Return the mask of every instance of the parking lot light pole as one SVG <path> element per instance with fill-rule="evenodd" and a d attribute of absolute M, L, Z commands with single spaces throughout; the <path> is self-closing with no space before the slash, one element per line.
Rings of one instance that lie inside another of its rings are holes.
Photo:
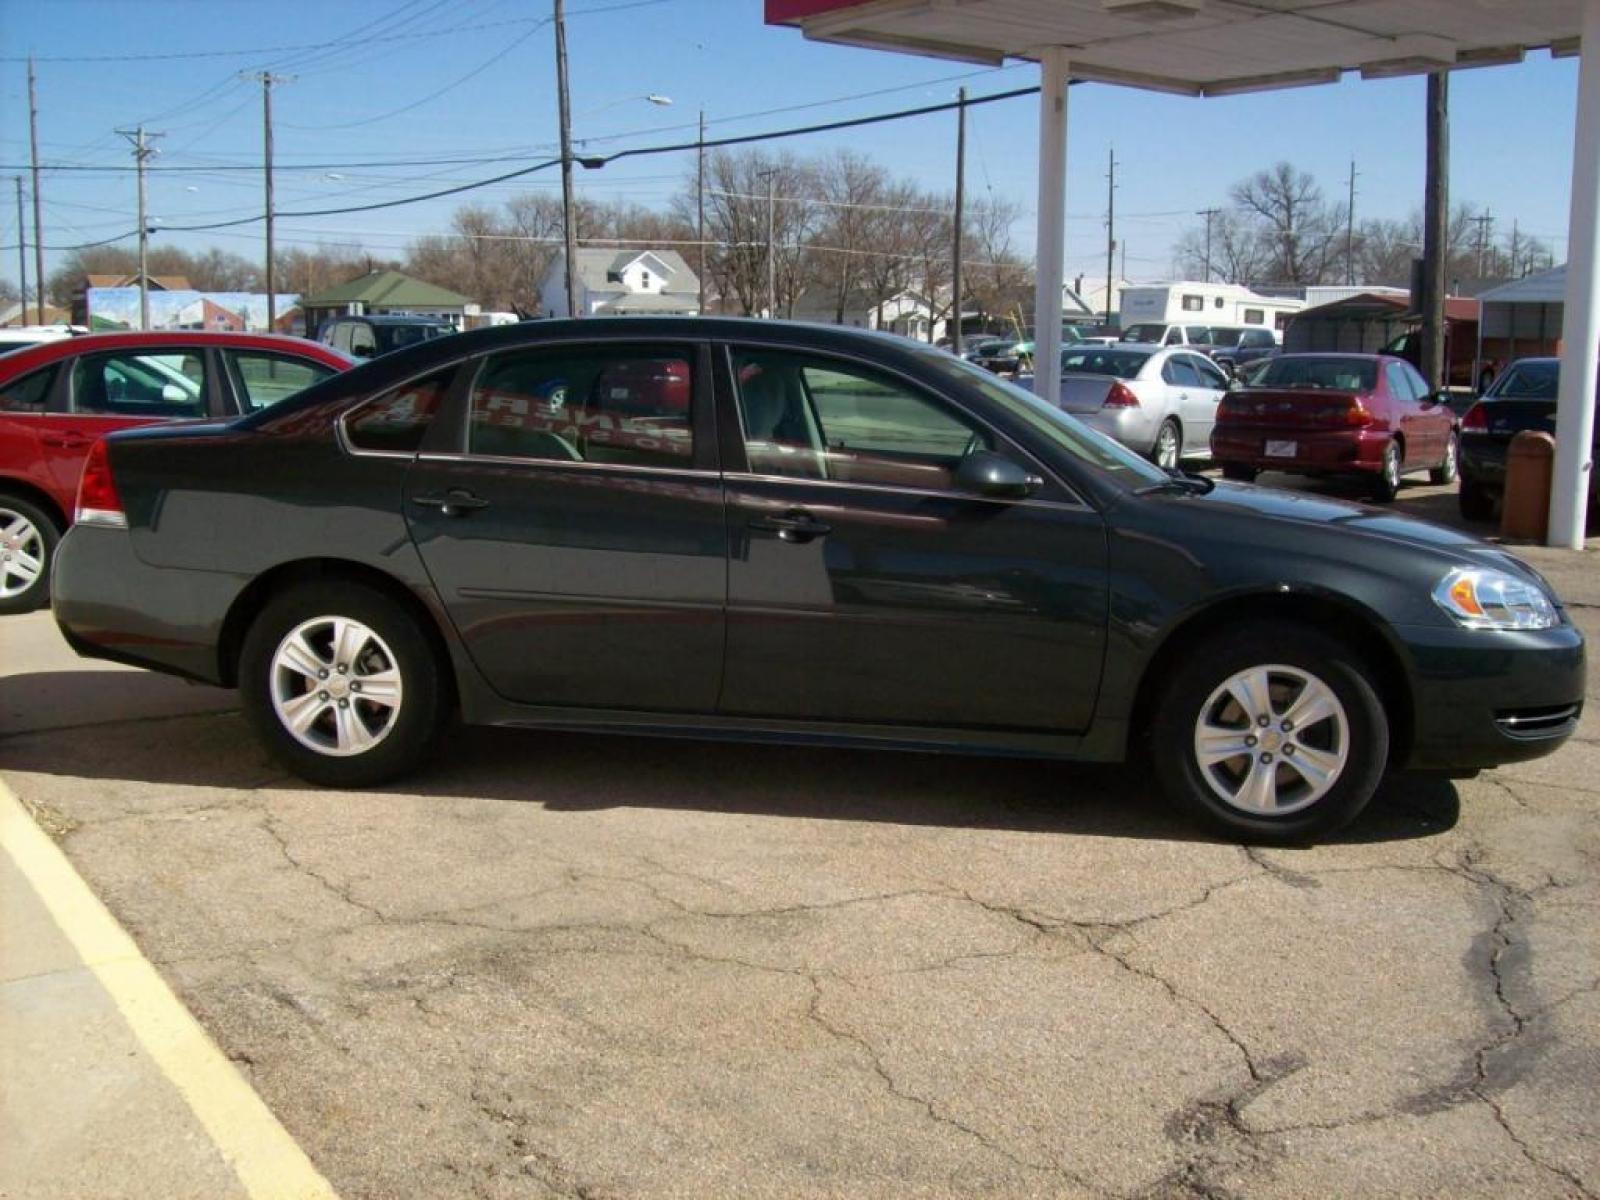
<path fill-rule="evenodd" d="M 1578 550 L 1583 548 L 1589 493 L 1592 482 L 1597 359 L 1600 355 L 1600 241 L 1600 0 L 1584 0 L 1569 226 L 1569 249 L 1557 404 L 1556 457 L 1552 481 L 1548 544 Z"/>

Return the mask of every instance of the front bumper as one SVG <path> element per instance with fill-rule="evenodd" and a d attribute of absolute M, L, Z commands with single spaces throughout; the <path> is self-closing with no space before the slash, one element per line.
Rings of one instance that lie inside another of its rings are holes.
<path fill-rule="evenodd" d="M 60 542 L 52 572 L 52 611 L 65 638 L 79 655 L 111 660 L 218 684 L 222 676 L 219 647 L 225 617 L 248 580 L 217 572 L 152 567 L 137 556 L 127 530 L 75 524 Z"/>
<path fill-rule="evenodd" d="M 1405 768 L 1441 771 L 1469 771 L 1541 757 L 1554 752 L 1576 731 L 1584 702 L 1586 670 L 1584 637 L 1573 625 L 1565 624 L 1549 630 L 1526 632 L 1476 631 L 1437 626 L 1402 626 L 1395 628 L 1409 656 L 1413 693 L 1413 730 Z"/>

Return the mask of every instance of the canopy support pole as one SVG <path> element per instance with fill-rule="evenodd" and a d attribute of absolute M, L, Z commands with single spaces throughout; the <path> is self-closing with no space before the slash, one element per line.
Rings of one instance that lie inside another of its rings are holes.
<path fill-rule="evenodd" d="M 1046 47 L 1039 50 L 1040 99 L 1034 325 L 1034 393 L 1048 403 L 1059 404 L 1062 295 L 1064 277 L 1065 184 L 1068 109 L 1069 58 L 1065 47 Z"/>
<path fill-rule="evenodd" d="M 1580 71 L 1572 177 L 1568 261 L 1556 433 L 1556 458 L 1552 484 L 1548 545 L 1576 550 L 1583 549 L 1588 499 L 1591 482 L 1597 375 L 1600 370 L 1600 191 L 1600 0 L 1584 0 Z"/>

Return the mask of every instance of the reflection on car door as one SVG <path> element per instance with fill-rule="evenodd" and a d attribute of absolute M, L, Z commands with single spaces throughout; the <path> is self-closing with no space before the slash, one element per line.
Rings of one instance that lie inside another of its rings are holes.
<path fill-rule="evenodd" d="M 454 393 L 457 421 L 446 412 L 443 428 L 466 431 L 447 449 L 427 447 L 407 474 L 403 501 L 412 536 L 467 651 L 494 691 L 516 702 L 555 706 L 713 712 L 722 666 L 726 590 L 726 526 L 712 430 L 705 349 L 695 342 L 641 343 L 597 340 L 580 344 L 510 349 L 484 358 Z"/>
<path fill-rule="evenodd" d="M 1197 384 L 1191 392 L 1191 399 L 1185 416 L 1186 428 L 1185 443 L 1198 447 L 1208 447 L 1216 419 L 1216 412 L 1228 385 L 1226 376 L 1211 360 L 1199 355 L 1186 355 L 1197 379 Z M 1186 432 L 1190 427 L 1197 431 L 1192 440 Z"/>
<path fill-rule="evenodd" d="M 723 439 L 747 458 L 727 474 L 730 548 L 727 656 L 720 709 L 728 715 L 904 725 L 970 725 L 1073 733 L 1086 727 L 1093 712 L 1104 650 L 1107 595 L 1105 534 L 1101 518 L 1052 482 L 1034 500 L 1007 502 L 956 491 L 953 471 L 966 452 L 990 448 L 1032 465 L 1023 453 L 940 398 L 898 377 L 850 360 L 787 350 L 736 346 L 718 360 L 729 400 L 719 412 L 730 431 Z"/>

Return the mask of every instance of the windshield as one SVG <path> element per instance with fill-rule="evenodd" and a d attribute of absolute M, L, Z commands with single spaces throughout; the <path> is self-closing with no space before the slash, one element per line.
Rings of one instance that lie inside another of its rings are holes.
<path fill-rule="evenodd" d="M 939 356 L 931 360 L 944 375 L 960 383 L 977 388 L 992 402 L 1025 423 L 1038 435 L 1053 445 L 1092 467 L 1116 477 L 1123 484 L 1134 487 L 1167 481 L 1170 476 L 1110 438 L 1087 427 L 1056 407 L 1045 403 L 1032 393 L 969 363 L 947 356 Z"/>
<path fill-rule="evenodd" d="M 1163 324 L 1136 324 L 1131 326 L 1122 333 L 1120 340 L 1124 342 L 1147 344 L 1157 344 L 1161 342 L 1167 332 L 1167 326 Z"/>
<path fill-rule="evenodd" d="M 1075 348 L 1063 351 L 1061 361 L 1063 372 L 1068 373 L 1113 376 L 1120 379 L 1133 379 L 1150 360 L 1149 353 L 1135 350 L 1104 347 L 1091 350 Z"/>
<path fill-rule="evenodd" d="M 1558 391 L 1559 375 L 1559 363 L 1554 361 L 1524 361 L 1512 365 L 1490 390 L 1489 395 L 1494 398 L 1556 400 Z"/>
<path fill-rule="evenodd" d="M 1348 357 L 1283 356 L 1274 359 L 1256 379 L 1253 386 L 1289 389 L 1297 388 L 1368 392 L 1376 386 L 1377 366 L 1374 360 Z"/>
<path fill-rule="evenodd" d="M 1212 327 L 1210 331 L 1210 344 L 1221 347 L 1235 347 L 1239 345 L 1245 331 L 1241 328 Z"/>

